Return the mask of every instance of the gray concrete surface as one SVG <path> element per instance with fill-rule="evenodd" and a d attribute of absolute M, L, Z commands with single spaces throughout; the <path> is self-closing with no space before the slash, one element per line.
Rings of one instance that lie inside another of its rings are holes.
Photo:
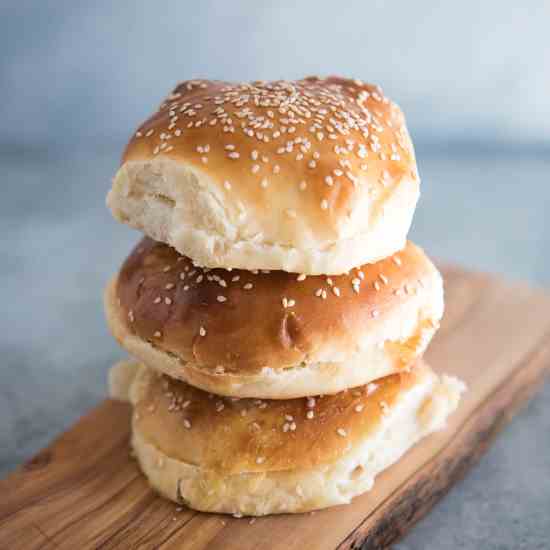
<path fill-rule="evenodd" d="M 123 355 L 105 329 L 101 305 L 101 290 L 139 235 L 111 220 L 103 201 L 118 159 L 113 154 L 89 153 L 67 156 L 13 152 L 0 154 L 1 185 L 0 206 L 0 297 L 2 308 L 0 323 L 0 476 L 37 451 L 105 395 L 105 375 L 110 364 Z M 550 154 L 546 151 L 467 151 L 449 158 L 443 149 L 436 155 L 419 149 L 424 194 L 416 215 L 412 236 L 434 256 L 488 271 L 499 272 L 512 279 L 525 279 L 540 285 L 550 285 L 550 217 Z M 400 550 L 493 549 L 550 549 L 550 387 L 548 383 L 539 395 L 509 427 L 470 475 L 454 489 L 396 548 Z"/>

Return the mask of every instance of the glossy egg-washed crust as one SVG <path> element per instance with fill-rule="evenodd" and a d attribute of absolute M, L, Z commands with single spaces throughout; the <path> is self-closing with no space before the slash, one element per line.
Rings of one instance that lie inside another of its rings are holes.
<path fill-rule="evenodd" d="M 141 369 L 131 391 L 131 399 L 134 404 L 134 428 L 152 445 L 171 458 L 209 470 L 230 474 L 248 472 L 264 472 L 297 469 L 310 469 L 322 464 L 334 463 L 375 432 L 383 416 L 391 411 L 400 397 L 426 377 L 433 376 L 428 367 L 420 362 L 414 369 L 386 377 L 368 385 L 329 396 L 281 400 L 237 399 L 213 395 L 149 369 Z"/>
<path fill-rule="evenodd" d="M 311 77 L 300 80 L 244 83 L 204 80 L 185 81 L 179 84 L 161 105 L 158 111 L 142 124 L 130 140 L 123 155 L 122 163 L 165 158 L 184 162 L 210 177 L 229 195 L 236 193 L 241 203 L 261 217 L 263 212 L 269 212 L 273 218 L 286 213 L 289 239 L 294 232 L 293 226 L 305 218 L 309 230 L 319 239 L 330 239 L 342 236 L 342 228 L 353 214 L 358 202 L 367 199 L 381 206 L 399 183 L 418 188 L 418 177 L 414 152 L 401 109 L 384 95 L 380 87 L 355 80 L 332 76 L 327 78 Z M 279 227 L 281 239 L 285 239 L 286 227 Z"/>
<path fill-rule="evenodd" d="M 419 194 L 419 184 L 413 148 L 400 110 L 375 86 L 335 76 L 324 79 L 313 77 L 297 81 L 234 83 L 202 80 L 181 83 L 156 113 L 139 128 L 128 145 L 106 201 L 115 218 L 176 249 L 202 266 L 249 269 L 264 268 L 311 274 L 340 274 L 355 266 L 378 261 L 403 247 Z"/>
<path fill-rule="evenodd" d="M 395 328 L 383 329 L 399 335 L 400 313 L 405 311 L 419 323 L 418 334 L 425 328 L 431 337 L 442 314 L 442 287 L 439 273 L 421 249 L 409 242 L 404 249 L 390 258 L 352 270 L 348 275 L 305 277 L 281 271 L 263 272 L 199 268 L 168 246 L 144 237 L 125 261 L 115 282 L 114 296 L 109 307 L 115 309 L 126 334 L 133 335 L 170 355 L 203 367 L 222 367 L 222 372 L 253 373 L 265 367 L 283 369 L 317 361 L 341 361 L 358 354 L 359 342 L 375 330 L 388 325 Z M 410 343 L 412 350 L 403 349 L 402 366 L 407 366 L 415 357 L 416 344 Z M 383 341 L 370 344 L 385 345 Z"/>

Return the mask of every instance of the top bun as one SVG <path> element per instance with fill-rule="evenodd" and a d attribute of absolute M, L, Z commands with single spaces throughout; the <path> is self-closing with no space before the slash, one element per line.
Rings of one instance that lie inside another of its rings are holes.
<path fill-rule="evenodd" d="M 141 230 L 154 239 L 169 244 L 201 266 L 213 268 L 270 269 L 309 274 L 339 274 L 366 263 L 373 263 L 403 248 L 419 193 L 419 182 L 413 149 L 401 109 L 384 96 L 379 87 L 351 79 L 310 77 L 303 80 L 243 83 L 197 80 L 180 83 L 155 114 L 142 125 L 129 142 L 107 200 L 115 218 Z"/>

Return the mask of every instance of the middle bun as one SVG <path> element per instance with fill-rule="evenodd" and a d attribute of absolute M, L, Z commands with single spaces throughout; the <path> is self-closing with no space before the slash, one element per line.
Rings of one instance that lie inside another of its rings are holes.
<path fill-rule="evenodd" d="M 228 396 L 278 399 L 333 393 L 364 384 L 408 367 L 422 354 L 437 328 L 443 312 L 443 289 L 440 275 L 423 251 L 410 242 L 398 253 L 379 262 L 354 269 L 348 274 L 336 276 L 302 276 L 281 271 L 261 272 L 200 268 L 168 246 L 145 237 L 127 258 L 118 275 L 107 288 L 105 302 L 108 323 L 113 334 L 126 350 L 152 368 L 207 391 Z"/>

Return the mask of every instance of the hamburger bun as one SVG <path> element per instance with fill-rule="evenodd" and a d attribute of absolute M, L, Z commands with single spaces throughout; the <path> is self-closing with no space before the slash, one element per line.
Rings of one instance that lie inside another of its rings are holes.
<path fill-rule="evenodd" d="M 174 247 L 199 265 L 212 268 L 268 269 L 310 274 L 341 274 L 352 268 L 388 257 L 403 247 L 419 194 L 419 182 L 414 152 L 402 112 L 377 86 L 338 77 L 320 78 L 312 77 L 296 81 L 237 83 L 203 80 L 189 81 L 179 84 L 155 113 L 143 123 L 129 141 L 106 202 L 116 219 Z"/>
<path fill-rule="evenodd" d="M 440 274 L 421 249 L 409 242 L 404 249 L 387 259 L 352 270 L 349 274 L 329 277 L 297 275 L 282 271 L 261 272 L 200 268 L 169 246 L 145 237 L 124 262 L 117 277 L 112 280 L 105 293 L 106 316 L 113 335 L 129 353 L 150 367 L 210 392 L 228 396 L 282 399 L 318 394 L 332 394 L 408 368 L 422 354 L 438 327 L 443 311 L 443 290 Z"/>
<path fill-rule="evenodd" d="M 213 395 L 134 363 L 134 377 L 129 390 L 117 392 L 118 396 L 128 394 L 134 409 L 132 424 L 132 446 L 141 468 L 152 486 L 166 498 L 201 511 L 258 516 L 268 514 L 304 512 L 350 502 L 353 497 L 371 489 L 377 475 L 396 461 L 421 438 L 444 427 L 447 416 L 456 408 L 465 385 L 446 375 L 440 378 L 423 363 L 409 371 L 389 376 L 368 385 L 331 396 L 272 401 L 267 400 L 226 398 Z M 127 371 L 132 366 L 127 363 L 120 366 Z M 113 377 L 120 380 L 129 380 L 125 375 Z"/>

